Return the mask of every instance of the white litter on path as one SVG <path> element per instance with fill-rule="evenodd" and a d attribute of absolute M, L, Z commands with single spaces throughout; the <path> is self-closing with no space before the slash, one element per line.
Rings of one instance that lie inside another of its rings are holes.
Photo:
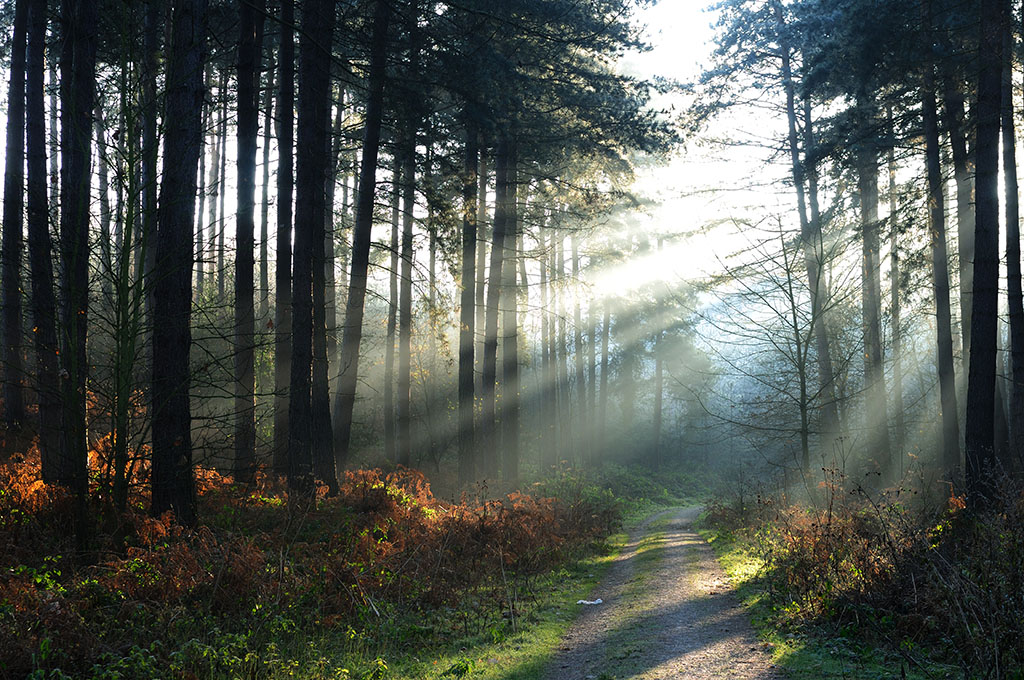
<path fill-rule="evenodd" d="M 577 604 L 582 605 L 596 605 L 603 604 L 603 600 L 600 598 L 592 601 L 588 600 L 584 600 L 582 599 L 577 601 Z"/>

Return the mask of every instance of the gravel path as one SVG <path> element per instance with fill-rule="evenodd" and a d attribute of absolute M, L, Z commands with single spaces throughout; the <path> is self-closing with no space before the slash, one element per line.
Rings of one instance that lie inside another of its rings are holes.
<path fill-rule="evenodd" d="M 691 527 L 700 508 L 671 509 L 649 518 L 632 533 L 630 540 L 591 597 L 605 600 L 601 605 L 587 606 L 565 637 L 545 676 L 545 680 L 601 680 L 701 678 L 732 678 L 766 680 L 782 680 L 782 674 L 772 666 L 769 653 L 763 649 L 710 548 Z M 638 548 L 646 535 L 653 533 L 664 533 L 661 556 L 637 574 Z"/>

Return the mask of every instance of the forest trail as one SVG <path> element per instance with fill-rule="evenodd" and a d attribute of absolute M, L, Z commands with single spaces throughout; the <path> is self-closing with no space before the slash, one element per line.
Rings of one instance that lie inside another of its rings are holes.
<path fill-rule="evenodd" d="M 732 678 L 766 680 L 780 680 L 785 676 L 772 665 L 768 652 L 761 646 L 747 617 L 707 543 L 691 527 L 701 508 L 674 508 L 652 516 L 632 532 L 629 542 L 591 597 L 603 599 L 603 604 L 588 606 L 564 638 L 559 651 L 544 675 L 545 680 L 664 680 L 680 678 Z"/>

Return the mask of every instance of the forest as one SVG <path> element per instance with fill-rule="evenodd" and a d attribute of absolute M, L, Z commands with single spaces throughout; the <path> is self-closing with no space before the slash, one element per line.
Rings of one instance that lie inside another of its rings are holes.
<path fill-rule="evenodd" d="M 0 678 L 262 678 L 623 680 L 627 678 L 1024 678 L 1024 300 L 1016 149 L 1024 97 L 1024 4 L 1003 0 L 6 0 L 0 4 L 0 122 L 5 134 L 0 273 Z"/>

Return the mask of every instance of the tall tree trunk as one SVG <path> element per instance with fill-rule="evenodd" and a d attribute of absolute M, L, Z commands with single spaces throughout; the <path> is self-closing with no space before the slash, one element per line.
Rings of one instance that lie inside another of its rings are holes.
<path fill-rule="evenodd" d="M 209 253 L 203 252 L 203 270 L 205 271 L 208 284 L 212 288 L 216 280 L 216 270 L 215 259 L 218 225 L 218 200 L 222 188 L 219 178 L 222 150 L 220 133 L 224 114 L 218 102 L 211 102 L 211 111 L 212 151 L 208 182 L 209 203 L 207 225 L 207 246 Z M 220 99 L 225 97 L 226 74 L 222 74 L 217 92 Z M 205 262 L 210 257 L 209 267 Z M 223 219 L 222 214 L 219 219 Z"/>
<path fill-rule="evenodd" d="M 541 388 L 539 400 L 540 426 L 540 462 L 542 474 L 550 472 L 557 463 L 556 455 L 557 447 L 553 431 L 556 425 L 554 361 L 552 355 L 553 347 L 551 310 L 553 306 L 553 292 L 549 283 L 548 271 L 550 258 L 547 249 L 547 238 L 545 224 L 546 213 L 538 226 L 539 269 L 541 328 Z"/>
<path fill-rule="evenodd" d="M 955 475 L 960 460 L 959 439 L 959 426 L 955 382 L 949 290 L 950 286 L 946 243 L 944 198 L 941 173 L 937 111 L 935 96 L 934 67 L 929 61 L 925 64 L 924 73 L 922 112 L 926 144 L 926 162 L 928 178 L 929 229 L 932 254 L 932 270 L 936 309 L 937 333 L 937 368 L 939 377 L 943 443 L 943 464 L 948 474 Z M 930 31 L 932 25 L 931 0 L 923 0 L 925 16 L 925 28 Z"/>
<path fill-rule="evenodd" d="M 573 315 L 574 325 L 573 336 L 576 395 L 578 402 L 575 427 L 582 444 L 586 439 L 588 425 L 586 421 L 587 411 L 586 401 L 585 352 L 583 344 L 583 338 L 582 315 L 580 301 L 581 296 L 579 251 L 577 234 L 573 232 L 570 238 L 571 246 L 573 285 L 575 289 Z M 591 461 L 584 460 L 589 453 L 589 448 L 585 445 L 580 445 L 581 464 L 587 466 Z"/>
<path fill-rule="evenodd" d="M 86 381 L 88 370 L 86 351 L 86 337 L 89 285 L 88 275 L 91 137 L 95 87 L 95 59 L 97 44 L 97 9 L 95 0 L 70 0 L 62 5 L 63 41 L 61 57 L 61 257 L 63 277 L 62 362 L 64 418 L 60 482 L 69 486 L 82 501 L 87 491 Z"/>
<path fill-rule="evenodd" d="M 201 145 L 200 149 L 197 187 L 198 203 L 196 213 L 195 246 L 195 266 L 194 299 L 197 304 L 202 300 L 205 286 L 204 245 L 204 226 L 203 221 L 207 188 L 205 183 L 206 177 L 206 131 L 210 124 L 210 109 L 206 104 L 206 99 L 204 95 L 204 104 L 201 119 Z M 203 91 L 209 91 L 209 77 Z"/>
<path fill-rule="evenodd" d="M 339 100 L 333 124 L 329 129 L 327 148 L 329 155 L 329 164 L 325 184 L 324 236 L 323 255 L 324 259 L 323 266 L 325 281 L 325 304 L 326 350 L 329 368 L 331 360 L 336 361 L 337 349 L 337 286 L 335 269 L 336 249 L 335 205 L 336 187 L 339 175 L 340 155 L 342 144 L 343 100 Z"/>
<path fill-rule="evenodd" d="M 893 387 L 895 430 L 894 434 L 896 454 L 901 462 L 903 460 L 906 435 L 904 407 L 902 357 L 902 311 L 901 306 L 899 237 L 900 233 L 897 189 L 896 184 L 897 168 L 895 158 L 895 149 L 890 147 L 887 154 L 887 162 L 889 174 L 890 272 L 890 296 L 892 336 Z M 888 115 L 890 131 L 892 129 L 891 108 Z"/>
<path fill-rule="evenodd" d="M 330 45 L 333 4 L 328 0 L 312 0 L 303 5 L 302 30 L 299 46 L 299 81 L 298 128 L 296 151 L 296 191 L 292 307 L 292 357 L 289 414 L 289 459 L 298 462 L 296 469 L 306 469 L 310 460 L 313 473 L 335 491 L 336 479 L 334 459 L 324 439 L 331 440 L 330 421 L 324 422 L 323 405 L 316 399 L 323 396 L 321 381 L 326 382 L 326 341 L 324 333 L 323 286 L 324 199 L 323 190 L 327 165 L 326 133 L 329 123 L 328 107 L 330 54 L 324 47 Z M 311 491 L 310 480 L 302 480 L 301 473 L 295 488 L 305 492 Z"/>
<path fill-rule="evenodd" d="M 25 130 L 25 87 L 26 41 L 29 0 L 16 0 L 8 96 L 3 211 L 2 252 L 2 293 L 3 315 L 2 337 L 3 385 L 3 418 L 9 427 L 19 427 L 25 415 L 23 389 L 21 272 L 24 198 Z"/>
<path fill-rule="evenodd" d="M 234 470 L 236 478 L 244 484 L 251 483 L 255 469 L 255 332 L 254 309 L 254 237 L 255 183 L 259 108 L 258 85 L 262 47 L 260 43 L 265 7 L 264 0 L 239 0 L 240 37 L 238 49 L 237 90 L 237 197 L 234 305 L 234 371 L 235 387 Z"/>
<path fill-rule="evenodd" d="M 480 145 L 479 181 L 478 188 L 476 273 L 475 296 L 476 328 L 479 339 L 476 355 L 477 371 L 481 376 L 480 380 L 481 392 L 483 387 L 482 364 L 484 356 L 486 297 L 487 223 L 488 218 L 487 201 L 487 185 L 488 173 L 486 145 L 481 137 Z"/>
<path fill-rule="evenodd" d="M 865 366 L 865 413 L 867 424 L 869 455 L 876 463 L 884 479 L 888 480 L 892 463 L 889 445 L 885 381 L 881 337 L 880 304 L 881 298 L 879 221 L 878 216 L 878 154 L 871 139 L 861 143 L 857 153 L 858 192 L 860 199 L 860 222 L 862 233 L 862 311 L 865 330 L 864 344 Z M 869 103 L 867 95 L 861 95 L 857 103 L 862 109 L 862 123 L 866 134 L 870 134 L 868 130 L 874 123 L 873 105 Z"/>
<path fill-rule="evenodd" d="M 1009 470 L 1014 463 L 1024 460 L 1024 295 L 1022 291 L 1019 204 L 1013 96 L 1013 21 L 1011 2 L 1005 0 L 1002 5 L 1004 10 L 1001 120 L 1005 206 L 1006 244 L 1011 380 L 1009 400 L 1009 444 L 1008 459 L 1001 461 L 1004 469 Z"/>
<path fill-rule="evenodd" d="M 560 446 L 566 458 L 576 463 L 574 451 L 575 444 L 573 426 L 571 393 L 568 364 L 567 316 L 568 312 L 566 303 L 567 291 L 565 280 L 565 236 L 560 232 L 556 239 L 555 251 L 556 263 L 555 270 L 559 285 L 559 303 L 556 308 L 558 316 L 558 326 L 555 346 L 558 369 L 559 409 L 558 413 L 561 429 Z"/>
<path fill-rule="evenodd" d="M 792 72 L 790 46 L 782 44 L 782 74 L 785 92 L 788 129 L 788 146 L 792 176 L 797 198 L 798 215 L 801 228 L 801 240 L 811 299 L 812 323 L 814 328 L 821 400 L 821 429 L 826 436 L 835 436 L 838 432 L 838 419 L 834 385 L 834 372 L 825 321 L 823 298 L 827 297 L 825 290 L 823 272 L 825 264 L 820 217 L 817 213 L 816 171 L 812 168 L 810 173 L 814 189 L 814 220 L 808 217 L 805 184 L 807 173 L 799 153 L 798 126 L 796 107 L 796 90 Z M 805 102 L 805 161 L 814 149 L 813 124 L 810 118 L 809 102 Z M 777 22 L 781 30 L 784 22 L 781 5 L 775 4 Z"/>
<path fill-rule="evenodd" d="M 260 242 L 260 281 L 258 318 L 262 324 L 269 318 L 269 300 L 270 296 L 269 275 L 269 229 L 270 213 L 269 189 L 270 181 L 270 153 L 272 130 L 275 71 L 275 63 L 271 57 L 267 73 L 267 84 L 264 92 L 263 107 L 264 122 L 263 127 L 262 152 L 261 215 Z"/>
<path fill-rule="evenodd" d="M 292 324 L 291 261 L 293 186 L 294 44 L 294 6 L 292 0 L 282 0 L 280 20 L 281 28 L 281 41 L 278 58 L 279 77 L 277 129 L 278 160 L 276 197 L 277 203 L 275 289 L 275 375 L 273 468 L 277 474 L 288 474 L 290 489 L 309 474 L 309 469 L 302 460 L 291 460 L 289 456 L 289 398 L 291 357 L 292 351 L 291 328 Z"/>
<path fill-rule="evenodd" d="M 97 186 L 99 202 L 99 235 L 100 257 L 99 270 L 101 281 L 101 293 L 105 305 L 109 308 L 112 303 L 112 274 L 111 239 L 112 209 L 109 193 L 109 164 L 110 158 L 106 138 L 105 123 L 101 104 L 97 102 L 93 119 L 96 148 Z"/>
<path fill-rule="evenodd" d="M 153 385 L 153 432 L 152 513 L 157 516 L 171 509 L 179 522 L 189 525 L 195 522 L 195 492 L 192 473 L 191 419 L 189 399 L 189 369 L 192 253 L 192 228 L 194 218 L 197 166 L 200 149 L 204 51 L 207 5 L 206 0 L 182 0 L 174 5 L 168 60 L 163 172 L 160 193 L 154 286 L 154 326 L 160 330 L 154 336 Z"/>
<path fill-rule="evenodd" d="M 966 431 L 966 476 L 969 508 L 981 508 L 992 501 L 994 488 L 991 479 L 995 462 L 994 431 L 996 340 L 996 324 L 998 316 L 998 239 L 999 223 L 998 170 L 999 124 L 1001 80 L 1001 23 L 1000 0 L 981 0 L 978 97 L 977 104 L 977 155 L 974 268 Z"/>
<path fill-rule="evenodd" d="M 972 294 L 974 263 L 974 233 L 975 229 L 973 168 L 969 157 L 964 126 L 964 108 L 963 97 L 951 71 L 946 69 L 943 74 L 944 85 L 943 100 L 946 128 L 948 129 L 953 159 L 957 198 L 958 253 L 963 373 L 968 374 L 971 339 Z"/>
<path fill-rule="evenodd" d="M 488 284 L 486 301 L 484 353 L 482 369 L 483 376 L 482 393 L 482 411 L 480 427 L 480 450 L 488 454 L 482 465 L 482 470 L 486 477 L 493 479 L 499 474 L 501 460 L 497 431 L 497 411 L 496 390 L 499 306 L 502 296 L 501 275 L 505 253 L 509 156 L 509 141 L 503 137 L 498 141 L 496 153 L 496 204 L 493 226 Z"/>
<path fill-rule="evenodd" d="M 36 331 L 33 335 L 36 357 L 36 386 L 39 421 L 38 429 L 43 481 L 49 484 L 57 482 L 58 461 L 62 422 L 54 284 L 47 190 L 46 141 L 44 91 L 44 57 L 48 8 L 46 0 L 31 0 L 28 18 L 26 100 L 27 202 L 28 252 L 31 276 L 31 304 L 33 324 Z"/>
<path fill-rule="evenodd" d="M 397 461 L 394 394 L 395 382 L 395 345 L 399 296 L 398 272 L 399 268 L 399 234 L 402 163 L 397 153 L 393 161 L 393 177 L 391 193 L 391 223 L 388 314 L 386 335 L 384 389 L 384 441 L 386 458 L 390 461 Z"/>
<path fill-rule="evenodd" d="M 588 359 L 590 378 L 588 385 L 588 398 L 590 425 L 588 447 L 590 451 L 590 455 L 593 466 L 597 467 L 601 463 L 597 435 L 598 414 L 597 409 L 597 363 L 596 359 L 597 337 L 596 302 L 591 296 L 588 311 L 589 340 L 588 347 Z"/>
<path fill-rule="evenodd" d="M 387 31 L 390 18 L 389 3 L 385 0 L 376 0 L 371 33 L 371 48 L 368 83 L 368 89 L 356 216 L 353 232 L 352 260 L 339 371 L 338 394 L 335 404 L 335 421 L 336 425 L 334 441 L 336 457 L 344 464 L 348 458 L 356 390 L 369 257 L 378 154 L 379 148 L 386 63 Z"/>
<path fill-rule="evenodd" d="M 516 139 L 508 140 L 508 167 L 506 173 L 505 207 L 503 244 L 505 265 L 501 277 L 504 300 L 502 320 L 502 378 L 503 382 L 501 415 L 502 429 L 502 468 L 504 481 L 513 485 L 518 482 L 520 447 L 520 387 L 518 353 L 518 322 L 517 313 L 516 266 L 519 255 L 516 248 L 519 229 L 518 210 L 518 147 Z"/>
<path fill-rule="evenodd" d="M 603 301 L 602 343 L 601 350 L 600 402 L 599 415 L 599 442 L 601 442 L 601 448 L 598 453 L 603 458 L 606 445 L 608 400 L 609 366 L 609 348 L 611 321 L 610 304 L 606 297 Z"/>
<path fill-rule="evenodd" d="M 407 123 L 406 139 L 400 152 L 402 159 L 402 197 L 403 201 L 400 288 L 398 315 L 398 349 L 396 459 L 400 465 L 411 466 L 411 367 L 413 216 L 415 205 L 415 123 Z"/>
<path fill-rule="evenodd" d="M 220 144 L 221 148 L 218 187 L 219 185 L 219 221 L 217 227 L 216 252 L 216 271 L 218 300 L 223 301 L 225 296 L 226 288 L 226 245 L 225 241 L 226 233 L 226 218 L 225 203 L 227 191 L 227 172 L 228 112 L 229 98 L 227 93 L 228 75 L 225 69 L 222 79 L 222 87 Z"/>
<path fill-rule="evenodd" d="M 49 105 L 48 109 L 49 125 L 48 129 L 50 154 L 49 155 L 49 201 L 50 219 L 52 224 L 59 224 L 60 189 L 59 158 L 60 141 L 58 120 L 60 88 L 60 79 L 58 73 L 58 66 L 60 49 L 49 49 L 47 56 L 49 75 Z M 60 41 L 60 31 L 55 28 L 56 39 Z"/>
<path fill-rule="evenodd" d="M 466 138 L 464 152 L 462 245 L 458 382 L 459 457 L 458 476 L 459 486 L 465 486 L 475 478 L 474 380 L 475 311 L 474 306 L 477 235 L 478 145 L 478 135 L 470 113 L 466 112 Z"/>

